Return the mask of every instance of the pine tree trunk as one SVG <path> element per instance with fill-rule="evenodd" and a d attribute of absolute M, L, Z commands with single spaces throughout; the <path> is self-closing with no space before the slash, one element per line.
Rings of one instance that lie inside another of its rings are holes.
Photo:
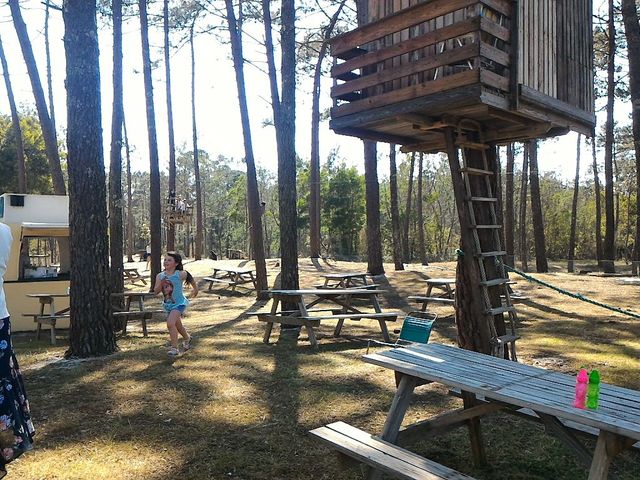
<path fill-rule="evenodd" d="M 369 141 L 364 141 L 365 190 L 366 202 L 366 230 L 367 246 L 368 268 L 369 273 L 373 275 L 379 275 L 384 273 L 381 239 L 380 222 L 380 209 L 379 186 L 377 174 L 377 146 L 375 142 Z"/>
<path fill-rule="evenodd" d="M 260 232 L 260 234 L 251 235 L 256 269 L 257 299 L 268 299 L 266 291 L 268 287 L 267 281 L 263 239 L 262 234 L 262 220 L 254 157 L 248 107 L 246 96 L 243 63 L 244 59 L 242 45 L 241 32 L 238 28 L 232 0 L 225 0 L 228 26 L 230 34 L 232 52 L 241 120 L 245 153 L 245 160 L 247 167 L 247 196 L 250 207 L 249 211 L 250 221 L 253 226 L 253 232 Z"/>
<path fill-rule="evenodd" d="M 539 181 L 539 176 L 537 158 L 537 140 L 530 141 L 530 173 L 531 195 L 532 219 L 534 235 L 534 239 L 536 254 L 536 270 L 539 274 L 548 272 L 548 264 L 546 256 L 546 246 L 544 230 L 544 225 L 542 208 Z"/>
<path fill-rule="evenodd" d="M 24 143 L 19 115 L 16 105 L 9 73 L 8 66 L 1 38 L 0 41 L 0 62 L 2 66 L 4 80 L 11 113 L 12 125 L 16 147 L 16 156 L 18 183 L 18 193 L 27 194 L 27 185 L 24 148 Z"/>
<path fill-rule="evenodd" d="M 568 262 L 567 269 L 569 273 L 574 273 L 574 264 L 576 240 L 577 212 L 579 189 L 580 158 L 581 139 L 581 135 L 578 133 L 576 156 L 576 170 L 574 182 L 574 189 L 572 202 L 571 223 L 568 257 Z"/>
<path fill-rule="evenodd" d="M 117 349 L 111 315 L 108 250 L 106 197 L 106 180 L 104 170 L 101 115 L 98 40 L 95 2 L 84 0 L 67 0 L 64 5 L 67 105 L 67 134 L 70 216 L 71 281 L 70 303 L 71 315 L 70 344 L 66 357 L 85 357 L 112 353 Z"/>
<path fill-rule="evenodd" d="M 345 4 L 347 0 L 341 0 L 341 2 L 324 31 L 324 41 L 321 46 L 315 68 L 312 95 L 311 130 L 311 149 L 310 153 L 309 206 L 310 246 L 310 258 L 319 258 L 321 255 L 321 220 L 320 173 L 319 132 L 320 116 L 319 102 L 320 98 L 322 70 L 322 64 L 326 55 L 328 47 L 328 41 L 331 37 L 335 26 Z"/>
<path fill-rule="evenodd" d="M 193 146 L 194 164 L 194 175 L 196 186 L 196 236 L 194 256 L 195 260 L 202 260 L 203 235 L 203 213 L 202 190 L 202 184 L 200 176 L 199 155 L 197 136 L 195 82 L 195 53 L 193 37 L 194 31 L 194 24 L 192 24 L 190 32 L 191 71 L 191 93 L 192 115 Z"/>
<path fill-rule="evenodd" d="M 57 195 L 66 195 L 66 189 L 62 172 L 57 142 L 55 129 L 50 118 L 32 47 L 25 24 L 22 17 L 18 0 L 9 0 L 8 3 L 11 10 L 14 25 L 22 51 L 32 88 L 45 144 L 45 148 L 47 157 L 51 171 L 54 193 Z"/>
<path fill-rule="evenodd" d="M 171 78 L 170 55 L 169 26 L 169 0 L 164 0 L 163 9 L 164 56 L 165 70 L 165 78 L 168 130 L 169 156 L 169 166 L 168 187 L 169 193 L 168 197 L 176 194 L 176 171 L 175 140 L 172 101 Z M 171 251 L 175 250 L 175 224 L 172 222 L 168 222 L 167 229 L 167 250 Z"/>
<path fill-rule="evenodd" d="M 629 74 L 629 90 L 631 98 L 632 112 L 632 126 L 636 164 L 636 226 L 633 256 L 633 273 L 636 275 L 640 273 L 638 270 L 638 262 L 640 262 L 640 24 L 638 20 L 638 11 L 634 0 L 622 0 L 622 12 L 628 48 Z"/>
<path fill-rule="evenodd" d="M 396 146 L 391 143 L 389 156 L 390 162 L 390 176 L 389 181 L 390 187 L 392 231 L 392 252 L 395 270 L 404 270 L 404 266 L 402 260 L 402 253 L 401 238 L 400 221 L 398 199 L 397 177 L 396 156 Z"/>
<path fill-rule="evenodd" d="M 412 193 L 413 183 L 413 179 L 415 163 L 415 152 L 411 154 L 408 183 L 406 206 L 404 217 L 403 242 L 403 261 L 408 264 L 411 259 L 410 255 L 409 236 L 411 209 L 411 203 L 413 192 Z"/>
<path fill-rule="evenodd" d="M 515 266 L 514 257 L 514 229 L 515 225 L 514 218 L 514 167 L 515 159 L 514 144 L 510 143 L 507 147 L 506 177 L 505 184 L 505 217 L 504 222 L 505 244 L 505 249 L 507 253 L 506 263 L 511 266 Z"/>
<path fill-rule="evenodd" d="M 150 165 L 150 193 L 149 200 L 151 248 L 151 277 L 152 281 L 150 286 L 152 290 L 154 278 L 161 272 L 161 258 L 162 254 L 161 237 L 161 208 L 159 162 L 156 128 L 150 53 L 149 47 L 148 24 L 146 0 L 139 0 L 142 51 L 147 123 Z"/>
<path fill-rule="evenodd" d="M 592 144 L 592 166 L 594 178 L 595 215 L 595 230 L 596 252 L 596 258 L 598 266 L 602 267 L 603 250 L 602 239 L 601 198 L 601 189 L 597 162 L 596 149 L 596 141 L 595 137 L 592 137 L 591 146 Z"/>
<path fill-rule="evenodd" d="M 529 142 L 524 143 L 523 162 L 520 197 L 520 216 L 519 220 L 521 267 L 524 272 L 528 271 L 528 256 L 527 233 L 527 224 L 526 220 L 527 208 L 527 196 L 529 172 L 529 155 L 530 151 Z"/>
<path fill-rule="evenodd" d="M 418 238 L 418 245 L 419 257 L 422 265 L 428 265 L 426 254 L 424 228 L 423 205 L 423 174 L 424 154 L 420 152 L 419 157 L 418 171 L 417 188 L 417 199 L 416 204 L 417 216 Z"/>
<path fill-rule="evenodd" d="M 55 109 L 53 95 L 52 78 L 51 57 L 50 53 L 49 32 L 50 3 L 46 0 L 45 5 L 45 16 L 44 33 L 45 47 L 47 83 L 49 104 L 49 110 L 51 122 L 54 132 L 56 131 Z"/>
<path fill-rule="evenodd" d="M 124 291 L 123 270 L 123 248 L 124 244 L 123 225 L 122 167 L 122 142 L 123 106 L 122 40 L 122 0 L 114 0 L 112 4 L 113 20 L 113 104 L 111 134 L 109 185 L 109 229 L 110 251 L 110 272 L 112 292 L 120 292 Z"/>
<path fill-rule="evenodd" d="M 133 251 L 135 247 L 134 242 L 134 221 L 132 205 L 132 183 L 131 172 L 130 149 L 127 132 L 125 119 L 123 114 L 123 121 L 122 121 L 124 136 L 124 140 L 126 159 L 126 170 L 127 192 L 127 262 L 133 262 Z"/>
<path fill-rule="evenodd" d="M 605 128 L 605 234 L 603 248 L 603 268 L 606 273 L 615 273 L 615 230 L 614 197 L 613 159 L 614 137 L 614 116 L 615 90 L 615 37 L 616 33 L 615 24 L 614 4 L 613 0 L 609 0 L 608 39 L 608 65 L 607 69 L 608 75 L 607 82 L 607 116 Z"/>

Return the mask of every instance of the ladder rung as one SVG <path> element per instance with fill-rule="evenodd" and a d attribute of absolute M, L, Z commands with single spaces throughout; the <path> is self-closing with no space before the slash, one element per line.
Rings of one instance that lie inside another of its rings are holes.
<path fill-rule="evenodd" d="M 502 225 L 492 224 L 489 224 L 485 225 L 472 225 L 471 228 L 480 229 L 498 229 L 502 228 Z"/>
<path fill-rule="evenodd" d="M 467 201 L 484 202 L 496 202 L 498 201 L 497 198 L 493 197 L 477 197 L 471 196 L 473 197 L 467 197 Z"/>
<path fill-rule="evenodd" d="M 480 150 L 486 150 L 490 148 L 489 145 L 474 142 L 466 141 L 457 141 L 456 144 L 459 148 L 460 147 L 467 149 Z"/>
<path fill-rule="evenodd" d="M 490 287 L 498 285 L 502 285 L 507 283 L 511 280 L 507 278 L 498 278 L 489 280 L 483 281 L 481 281 L 480 284 L 487 287 Z"/>
<path fill-rule="evenodd" d="M 498 307 L 490 309 L 485 312 L 492 316 L 510 312 L 515 311 L 515 307 L 511 306 L 500 306 L 502 307 Z"/>
<path fill-rule="evenodd" d="M 489 252 L 482 252 L 476 255 L 477 257 L 481 257 L 485 258 L 488 257 L 492 257 L 503 256 L 507 254 L 507 252 L 505 251 L 493 251 Z"/>
<path fill-rule="evenodd" d="M 470 175 L 494 175 L 493 171 L 475 168 L 469 167 L 463 167 L 459 170 L 463 173 L 467 173 Z"/>

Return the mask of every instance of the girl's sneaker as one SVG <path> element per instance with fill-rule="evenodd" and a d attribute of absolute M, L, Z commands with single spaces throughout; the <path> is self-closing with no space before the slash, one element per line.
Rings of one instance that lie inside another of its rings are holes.
<path fill-rule="evenodd" d="M 191 348 L 191 344 L 192 338 L 190 335 L 187 340 L 183 341 L 183 348 L 185 351 L 190 349 Z"/>
<path fill-rule="evenodd" d="M 175 357 L 179 355 L 179 350 L 176 348 L 172 347 L 167 351 L 167 355 L 171 357 Z"/>

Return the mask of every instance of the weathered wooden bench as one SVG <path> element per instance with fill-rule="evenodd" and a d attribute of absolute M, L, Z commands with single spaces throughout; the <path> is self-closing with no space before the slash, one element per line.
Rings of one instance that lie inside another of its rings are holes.
<path fill-rule="evenodd" d="M 124 268 L 123 271 L 123 279 L 125 283 L 128 282 L 135 284 L 136 281 L 141 281 L 144 285 L 148 285 L 146 281 L 140 274 L 136 268 Z"/>
<path fill-rule="evenodd" d="M 208 277 L 204 277 L 203 280 L 207 282 L 209 282 L 208 291 L 211 291 L 213 287 L 214 283 L 218 283 L 223 284 L 230 286 L 232 286 L 232 290 L 235 290 L 235 287 L 240 283 L 238 282 L 227 279 Z"/>
<path fill-rule="evenodd" d="M 55 329 L 57 320 L 62 319 L 69 319 L 71 315 L 67 313 L 51 315 L 49 314 L 31 313 L 29 314 L 24 314 L 21 316 L 28 317 L 32 317 L 37 324 L 36 331 L 36 340 L 39 340 L 42 324 L 50 325 L 50 331 L 51 345 L 56 345 L 56 333 Z"/>
<path fill-rule="evenodd" d="M 114 319 L 122 319 L 123 324 L 122 327 L 122 331 L 123 335 L 126 334 L 127 324 L 129 320 L 140 320 L 141 322 L 143 333 L 143 337 L 148 337 L 147 324 L 147 320 L 152 318 L 153 314 L 165 313 L 164 310 L 158 309 L 146 309 L 141 311 L 114 311 L 113 314 Z"/>
<path fill-rule="evenodd" d="M 310 433 L 342 454 L 346 455 L 398 479 L 431 480 L 474 480 L 470 477 L 452 469 L 420 456 L 343 422 L 336 422 L 326 426 L 311 430 Z"/>

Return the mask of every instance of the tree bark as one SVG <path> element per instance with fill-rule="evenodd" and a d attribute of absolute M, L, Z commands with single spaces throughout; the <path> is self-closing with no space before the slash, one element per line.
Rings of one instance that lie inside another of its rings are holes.
<path fill-rule="evenodd" d="M 9 0 L 8 3 L 11 10 L 13 21 L 27 69 L 33 92 L 45 144 L 45 148 L 47 157 L 51 171 L 54 193 L 57 195 L 66 195 L 66 188 L 62 172 L 57 142 L 55 129 L 50 118 L 32 47 L 25 24 L 22 17 L 18 0 Z"/>
<path fill-rule="evenodd" d="M 4 80 L 11 113 L 12 125 L 16 145 L 18 188 L 18 193 L 27 194 L 27 185 L 25 161 L 24 144 L 20 120 L 14 96 L 8 68 L 8 65 L 4 51 L 2 41 L 0 38 L 0 62 L 2 66 Z"/>
<path fill-rule="evenodd" d="M 592 166 L 594 178 L 595 213 L 595 230 L 596 252 L 596 258 L 598 266 L 602 267 L 603 250 L 602 241 L 602 232 L 601 228 L 602 224 L 601 213 L 601 189 L 597 162 L 596 149 L 596 141 L 595 137 L 592 137 L 591 146 L 592 144 Z"/>
<path fill-rule="evenodd" d="M 45 14 L 44 35 L 45 45 L 46 67 L 49 108 L 51 122 L 54 132 L 56 131 L 55 109 L 53 95 L 52 78 L 51 57 L 50 53 L 49 30 L 50 5 L 49 1 L 45 1 Z"/>
<path fill-rule="evenodd" d="M 376 143 L 371 141 L 364 141 L 365 188 L 366 204 L 366 223 L 367 227 L 366 231 L 367 243 L 368 269 L 369 273 L 373 275 L 379 275 L 384 273 L 381 239 L 380 222 L 380 210 L 379 187 L 377 172 L 377 152 Z"/>
<path fill-rule="evenodd" d="M 169 0 L 164 0 L 163 9 L 164 56 L 165 70 L 165 78 L 168 130 L 169 154 L 169 171 L 168 184 L 169 196 L 176 193 L 176 171 L 175 140 L 172 101 L 171 78 L 170 55 L 169 26 Z M 172 222 L 168 222 L 167 229 L 167 236 L 166 240 L 167 244 L 167 250 L 171 251 L 175 250 L 175 224 Z"/>
<path fill-rule="evenodd" d="M 127 132 L 125 118 L 123 114 L 122 124 L 124 135 L 124 140 L 126 160 L 126 170 L 127 192 L 127 262 L 133 262 L 134 239 L 133 235 L 134 229 L 134 221 L 132 205 L 132 183 L 131 172 L 130 149 Z"/>
<path fill-rule="evenodd" d="M 232 0 L 225 0 L 228 26 L 229 30 L 240 112 L 247 169 L 247 195 L 249 206 L 249 213 L 252 230 L 251 238 L 254 252 L 254 258 L 256 269 L 257 299 L 268 299 L 266 291 L 268 289 L 262 232 L 262 221 L 260 204 L 251 133 L 248 106 L 246 96 L 243 64 L 244 60 L 241 35 L 237 23 Z"/>
<path fill-rule="evenodd" d="M 504 222 L 505 244 L 505 249 L 507 253 L 506 263 L 511 266 L 515 266 L 514 257 L 514 228 L 515 224 L 514 219 L 514 169 L 515 157 L 514 144 L 507 144 L 507 154 L 505 188 L 505 215 Z"/>
<path fill-rule="evenodd" d="M 85 357 L 112 353 L 117 349 L 111 316 L 108 251 L 106 197 L 106 181 L 104 169 L 102 134 L 98 40 L 95 1 L 79 0 L 66 0 L 64 5 L 67 105 L 68 128 L 67 132 L 70 216 L 71 284 L 70 300 L 71 314 L 70 344 L 66 357 Z"/>
<path fill-rule="evenodd" d="M 396 146 L 391 143 L 389 156 L 390 162 L 390 176 L 389 181 L 390 187 L 392 231 L 392 253 L 395 270 L 404 270 L 404 266 L 402 260 L 402 254 L 400 220 L 398 200 L 397 175 L 396 160 Z"/>
<path fill-rule="evenodd" d="M 408 183 L 406 206 L 404 217 L 403 244 L 403 259 L 406 264 L 411 260 L 410 254 L 409 237 L 410 219 L 412 194 L 414 169 L 415 165 L 415 152 L 411 154 Z"/>
<path fill-rule="evenodd" d="M 638 12 L 636 4 L 634 0 L 622 0 L 622 12 L 628 48 L 629 74 L 629 88 L 632 106 L 632 127 L 636 164 L 636 226 L 633 256 L 633 273 L 638 275 L 638 263 L 640 260 L 640 24 L 638 20 Z"/>
<path fill-rule="evenodd" d="M 607 116 L 605 128 L 605 234 L 603 248 L 603 268 L 606 273 L 615 273 L 615 226 L 614 203 L 613 153 L 614 133 L 614 119 L 615 87 L 615 37 L 616 33 L 615 24 L 614 1 L 609 0 L 608 41 L 607 94 Z"/>
<path fill-rule="evenodd" d="M 347 0 L 342 0 L 324 31 L 324 40 L 320 49 L 314 72 L 314 78 L 312 94 L 311 129 L 311 149 L 310 153 L 309 206 L 310 248 L 310 258 L 319 258 L 321 255 L 321 227 L 320 168 L 319 135 L 320 113 L 319 105 L 321 85 L 322 68 L 322 64 L 327 52 L 328 47 L 328 43 L 341 12 Z"/>
<path fill-rule="evenodd" d="M 123 107 L 122 39 L 122 0 L 113 0 L 112 4 L 113 20 L 113 105 L 111 131 L 110 164 L 109 179 L 109 229 L 110 251 L 110 275 L 112 292 L 120 292 L 124 291 L 123 270 L 123 248 L 124 244 L 123 225 L 122 167 L 122 128 L 124 112 Z"/>
<path fill-rule="evenodd" d="M 149 176 L 150 182 L 150 212 L 151 282 L 150 288 L 153 289 L 153 281 L 162 268 L 160 260 L 162 255 L 161 236 L 161 207 L 159 162 L 154 105 L 148 30 L 148 22 L 146 0 L 139 0 L 142 51 L 146 109 L 150 165 L 150 172 Z"/>
<path fill-rule="evenodd" d="M 580 158 L 581 136 L 582 135 L 578 134 L 576 156 L 576 170 L 574 182 L 574 189 L 572 203 L 571 222 L 567 269 L 569 273 L 574 273 L 574 264 L 576 240 L 577 211 L 579 191 Z"/>
<path fill-rule="evenodd" d="M 422 265 L 428 265 L 426 255 L 424 226 L 423 205 L 423 173 L 424 155 L 421 151 L 419 155 L 417 187 L 417 198 L 416 203 L 418 230 L 418 245 L 419 257 Z"/>
<path fill-rule="evenodd" d="M 527 224 L 526 220 L 527 210 L 527 195 L 529 171 L 529 154 L 530 150 L 528 141 L 524 144 L 523 161 L 520 197 L 520 216 L 519 220 L 520 236 L 520 243 L 521 265 L 522 270 L 526 272 L 528 269 L 528 257 L 527 234 Z"/>
<path fill-rule="evenodd" d="M 196 186 L 196 238 L 194 256 L 195 260 L 199 260 L 202 258 L 203 238 L 203 213 L 202 190 L 202 184 L 200 176 L 199 155 L 197 136 L 195 83 L 195 64 L 194 33 L 195 20 L 191 26 L 190 35 L 191 69 L 191 93 L 192 115 L 193 148 L 194 164 L 194 175 Z"/>
<path fill-rule="evenodd" d="M 544 225 L 542 208 L 539 181 L 539 175 L 537 159 L 537 140 L 530 141 L 530 173 L 531 195 L 532 219 L 534 235 L 534 239 L 536 254 L 536 270 L 539 274 L 548 272 L 548 264 L 546 256 L 546 246 L 544 230 Z"/>

